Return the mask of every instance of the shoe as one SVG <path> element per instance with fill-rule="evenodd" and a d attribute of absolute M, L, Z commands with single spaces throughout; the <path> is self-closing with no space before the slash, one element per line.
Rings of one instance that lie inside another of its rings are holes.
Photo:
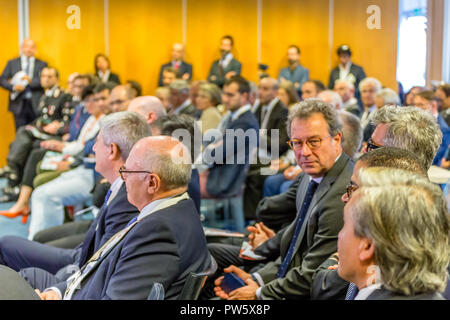
<path fill-rule="evenodd" d="M 21 222 L 24 224 L 26 224 L 30 212 L 29 207 L 27 207 L 23 209 L 16 212 L 2 211 L 0 211 L 0 215 L 9 218 L 15 218 L 19 216 L 22 216 Z"/>
<path fill-rule="evenodd" d="M 11 172 L 12 171 L 10 167 L 9 166 L 5 166 L 1 168 L 0 169 L 0 178 L 7 178 Z"/>
<path fill-rule="evenodd" d="M 19 196 L 17 193 L 17 195 L 13 194 L 5 194 L 1 196 L 0 197 L 0 203 L 13 202 L 18 200 Z"/>

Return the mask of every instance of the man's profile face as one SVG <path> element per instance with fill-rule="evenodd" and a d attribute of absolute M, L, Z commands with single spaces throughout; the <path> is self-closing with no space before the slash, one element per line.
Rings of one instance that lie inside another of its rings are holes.
<path fill-rule="evenodd" d="M 304 100 L 310 98 L 314 98 L 317 96 L 318 92 L 317 92 L 315 84 L 311 82 L 305 82 L 302 86 L 301 90 L 302 94 L 302 99 Z"/>
<path fill-rule="evenodd" d="M 298 139 L 303 142 L 302 146 L 294 150 L 297 163 L 305 173 L 313 177 L 322 177 L 331 169 L 341 151 L 340 147 L 341 139 L 340 133 L 333 137 L 330 136 L 328 124 L 321 113 L 313 113 L 309 118 L 305 119 L 294 118 L 291 124 L 291 139 Z M 305 142 L 308 141 L 320 140 L 319 147 L 313 148 Z"/>
<path fill-rule="evenodd" d="M 353 97 L 354 97 L 354 90 L 353 90 L 343 82 L 336 82 L 335 84 L 334 91 L 338 93 L 341 97 L 344 103 L 345 102 L 346 102 Z"/>
<path fill-rule="evenodd" d="M 56 85 L 58 81 L 58 79 L 56 75 L 56 71 L 53 69 L 48 68 L 44 68 L 41 72 L 41 79 L 40 77 L 41 86 L 45 89 L 50 89 Z"/>
<path fill-rule="evenodd" d="M 233 82 L 228 85 L 225 85 L 222 92 L 222 102 L 226 108 L 227 110 L 234 111 L 240 108 L 240 107 L 244 105 L 243 102 L 243 94 L 241 94 L 240 95 L 238 83 Z"/>
<path fill-rule="evenodd" d="M 105 90 L 95 94 L 95 102 L 97 103 L 97 107 L 101 110 L 103 114 L 110 114 L 113 110 L 111 109 L 110 102 L 110 94 L 109 90 L 105 89 Z"/>

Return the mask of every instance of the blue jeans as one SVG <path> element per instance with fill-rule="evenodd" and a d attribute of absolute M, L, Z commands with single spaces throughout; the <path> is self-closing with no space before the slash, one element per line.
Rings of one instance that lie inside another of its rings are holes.
<path fill-rule="evenodd" d="M 89 192 L 93 189 L 94 183 L 94 177 L 92 169 L 88 169 L 83 166 L 80 166 L 72 170 L 63 173 L 57 178 L 45 184 L 40 186 L 33 191 L 31 202 L 31 216 L 30 229 L 28 239 L 32 240 L 34 236 L 37 232 L 47 228 L 63 224 L 64 220 L 64 207 L 83 204 L 91 200 L 93 195 Z"/>
<path fill-rule="evenodd" d="M 277 195 L 285 192 L 294 181 L 295 180 L 287 180 L 285 179 L 283 174 L 278 174 L 266 178 L 263 189 L 263 196 L 265 197 Z"/>

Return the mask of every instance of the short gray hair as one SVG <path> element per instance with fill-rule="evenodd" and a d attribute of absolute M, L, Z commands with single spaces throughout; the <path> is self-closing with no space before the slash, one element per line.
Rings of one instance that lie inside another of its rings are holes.
<path fill-rule="evenodd" d="M 150 171 L 158 175 L 163 183 L 166 189 L 174 189 L 187 186 L 190 182 L 192 170 L 191 154 L 187 147 L 180 142 L 178 143 L 176 148 L 174 148 L 172 153 L 162 152 L 154 152 L 150 150 L 146 152 L 143 161 Z M 176 151 L 181 152 L 181 158 L 178 157 L 180 155 L 175 155 Z M 174 157 L 177 157 L 175 160 Z M 174 138 L 170 138 L 175 140 Z"/>
<path fill-rule="evenodd" d="M 181 94 L 189 94 L 190 87 L 188 82 L 186 80 L 176 79 L 178 80 L 174 80 L 169 86 L 169 88 Z"/>
<path fill-rule="evenodd" d="M 389 88 L 382 88 L 376 95 L 376 97 L 381 97 L 383 100 L 383 105 L 395 105 L 393 106 L 401 105 L 401 103 L 399 95 L 393 90 Z"/>
<path fill-rule="evenodd" d="M 151 96 L 141 96 L 133 99 L 128 107 L 129 112 L 132 108 L 136 112 L 140 114 L 146 118 L 150 112 L 153 112 L 156 116 L 158 118 L 165 116 L 167 113 L 161 101 L 157 97 Z"/>
<path fill-rule="evenodd" d="M 377 93 L 380 89 L 381 91 L 382 86 L 381 82 L 377 79 L 372 77 L 365 77 L 359 84 L 359 91 L 362 91 L 363 86 L 367 85 L 365 84 L 370 84 L 374 86 Z"/>
<path fill-rule="evenodd" d="M 372 123 L 376 126 L 379 124 L 385 124 L 388 129 L 383 141 L 383 146 L 400 148 L 409 150 L 416 154 L 425 168 L 429 169 L 431 166 L 436 153 L 442 142 L 442 133 L 436 120 L 433 115 L 429 112 L 416 107 L 406 107 L 386 106 L 376 111 L 372 119 Z"/>
<path fill-rule="evenodd" d="M 314 113 L 321 113 L 328 125 L 330 135 L 334 137 L 340 132 L 342 131 L 342 123 L 338 113 L 336 109 L 330 104 L 322 101 L 318 99 L 308 99 L 294 105 L 290 111 L 287 122 L 287 131 L 290 138 L 291 132 L 291 124 L 294 119 L 307 119 L 311 117 Z"/>
<path fill-rule="evenodd" d="M 346 87 L 354 90 L 355 88 L 354 84 L 350 81 L 343 79 L 337 79 L 334 84 L 336 87 L 336 84 L 340 83 L 344 83 L 346 86 Z"/>
<path fill-rule="evenodd" d="M 336 109 L 341 108 L 342 108 L 343 104 L 342 98 L 341 97 L 337 92 L 330 90 L 326 90 L 321 92 L 317 95 L 317 98 L 322 100 L 333 105 Z"/>
<path fill-rule="evenodd" d="M 341 143 L 342 148 L 345 153 L 353 159 L 360 148 L 363 138 L 363 131 L 361 127 L 359 118 L 356 116 L 346 111 L 338 111 L 342 121 L 342 134 L 343 132 Z"/>
<path fill-rule="evenodd" d="M 100 121 L 100 129 L 105 145 L 116 144 L 121 154 L 121 159 L 126 160 L 132 148 L 136 142 L 143 138 L 151 135 L 151 131 L 150 127 L 143 118 L 142 116 L 136 113 L 127 111 L 113 113 L 104 117 Z"/>
<path fill-rule="evenodd" d="M 447 269 L 450 262 L 450 222 L 445 200 L 440 188 L 429 181 L 426 177 L 402 170 L 374 167 L 362 169 L 359 174 L 361 185 L 357 192 L 360 196 L 349 209 L 353 218 L 355 236 L 369 238 L 374 242 L 375 250 L 375 260 L 381 272 L 382 283 L 390 290 L 406 295 L 411 295 L 444 290 L 447 282 Z"/>

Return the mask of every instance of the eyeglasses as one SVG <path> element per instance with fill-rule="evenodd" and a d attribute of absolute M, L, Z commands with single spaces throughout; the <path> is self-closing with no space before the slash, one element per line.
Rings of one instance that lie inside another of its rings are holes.
<path fill-rule="evenodd" d="M 355 192 L 359 187 L 357 185 L 352 182 L 349 182 L 351 183 L 346 186 L 346 190 L 347 198 L 350 199 L 353 192 Z"/>
<path fill-rule="evenodd" d="M 331 135 L 330 135 L 323 138 L 314 137 L 306 140 L 306 144 L 310 150 L 319 148 L 321 146 L 321 142 L 325 139 L 331 137 Z M 303 148 L 304 143 L 302 140 L 298 139 L 292 139 L 287 142 L 291 149 L 295 150 Z"/>
<path fill-rule="evenodd" d="M 126 170 L 125 166 L 121 166 L 119 169 L 119 173 L 121 177 L 121 179 L 125 181 L 126 175 L 125 177 L 125 172 L 126 174 L 133 173 L 145 173 L 152 174 L 152 172 L 148 171 L 136 171 Z"/>
<path fill-rule="evenodd" d="M 373 143 L 372 137 L 371 139 L 370 137 L 367 143 L 367 150 L 368 152 L 379 148 L 380 148 L 384 147 Z"/>

